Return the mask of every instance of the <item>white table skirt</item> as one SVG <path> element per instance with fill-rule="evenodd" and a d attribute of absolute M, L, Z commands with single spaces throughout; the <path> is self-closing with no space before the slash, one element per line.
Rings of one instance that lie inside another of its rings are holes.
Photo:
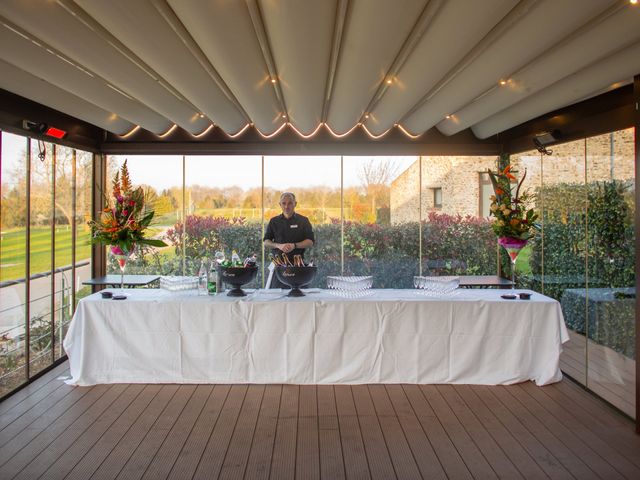
<path fill-rule="evenodd" d="M 394 383 L 510 384 L 531 380 L 542 386 L 560 380 L 559 359 L 563 343 L 569 340 L 559 302 L 534 292 L 530 301 L 500 299 L 505 290 L 461 290 L 447 298 L 429 298 L 414 290 L 373 290 L 370 297 L 347 301 L 326 291 L 315 291 L 302 298 L 289 299 L 280 294 L 258 292 L 239 300 L 222 295 L 212 297 L 158 290 L 129 290 L 129 299 L 121 301 L 103 299 L 97 293 L 80 302 L 63 344 L 69 358 L 72 378 L 68 383 L 79 385 L 110 383 L 262 383 L 329 384 Z"/>

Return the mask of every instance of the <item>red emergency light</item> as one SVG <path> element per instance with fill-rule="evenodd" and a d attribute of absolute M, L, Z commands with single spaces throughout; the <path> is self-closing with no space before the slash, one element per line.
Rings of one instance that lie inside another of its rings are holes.
<path fill-rule="evenodd" d="M 23 128 L 34 133 L 58 139 L 62 139 L 66 137 L 67 132 L 58 128 L 49 126 L 48 124 L 41 122 L 41 123 L 25 120 L 23 122 Z"/>

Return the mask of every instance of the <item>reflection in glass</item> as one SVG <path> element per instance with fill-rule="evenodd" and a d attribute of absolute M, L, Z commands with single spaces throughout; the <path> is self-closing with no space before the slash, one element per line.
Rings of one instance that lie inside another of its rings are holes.
<path fill-rule="evenodd" d="M 635 417 L 635 374 L 636 362 L 635 339 L 635 228 L 634 224 L 635 196 L 634 130 L 628 129 L 586 139 L 587 165 L 588 226 L 587 244 L 588 256 L 588 295 L 586 299 L 585 333 L 587 339 L 586 386 L 629 415 Z"/>

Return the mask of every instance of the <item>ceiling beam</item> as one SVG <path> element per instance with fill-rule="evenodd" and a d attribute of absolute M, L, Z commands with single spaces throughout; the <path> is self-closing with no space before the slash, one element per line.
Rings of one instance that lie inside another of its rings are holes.
<path fill-rule="evenodd" d="M 349 9 L 349 0 L 338 0 L 338 6 L 336 12 L 336 19 L 334 25 L 334 31 L 332 41 L 331 55 L 326 84 L 324 101 L 321 119 L 322 123 L 326 123 L 333 90 L 342 40 L 345 24 Z"/>

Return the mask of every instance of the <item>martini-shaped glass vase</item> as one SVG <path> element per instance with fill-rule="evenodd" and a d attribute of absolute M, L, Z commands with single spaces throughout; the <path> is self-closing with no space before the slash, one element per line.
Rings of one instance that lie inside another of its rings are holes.
<path fill-rule="evenodd" d="M 512 290 L 515 290 L 516 286 L 515 279 L 515 266 L 517 258 L 521 251 L 527 244 L 527 240 L 524 240 L 512 237 L 499 237 L 498 242 L 506 251 L 510 258 L 511 262 L 511 274 Z"/>
<path fill-rule="evenodd" d="M 126 267 L 128 261 L 131 257 L 133 253 L 135 247 L 133 244 L 129 250 L 127 250 L 123 247 L 115 245 L 111 247 L 111 253 L 117 261 L 120 269 L 121 274 L 120 291 L 120 295 L 124 295 L 126 296 L 124 288 L 124 275 Z"/>

